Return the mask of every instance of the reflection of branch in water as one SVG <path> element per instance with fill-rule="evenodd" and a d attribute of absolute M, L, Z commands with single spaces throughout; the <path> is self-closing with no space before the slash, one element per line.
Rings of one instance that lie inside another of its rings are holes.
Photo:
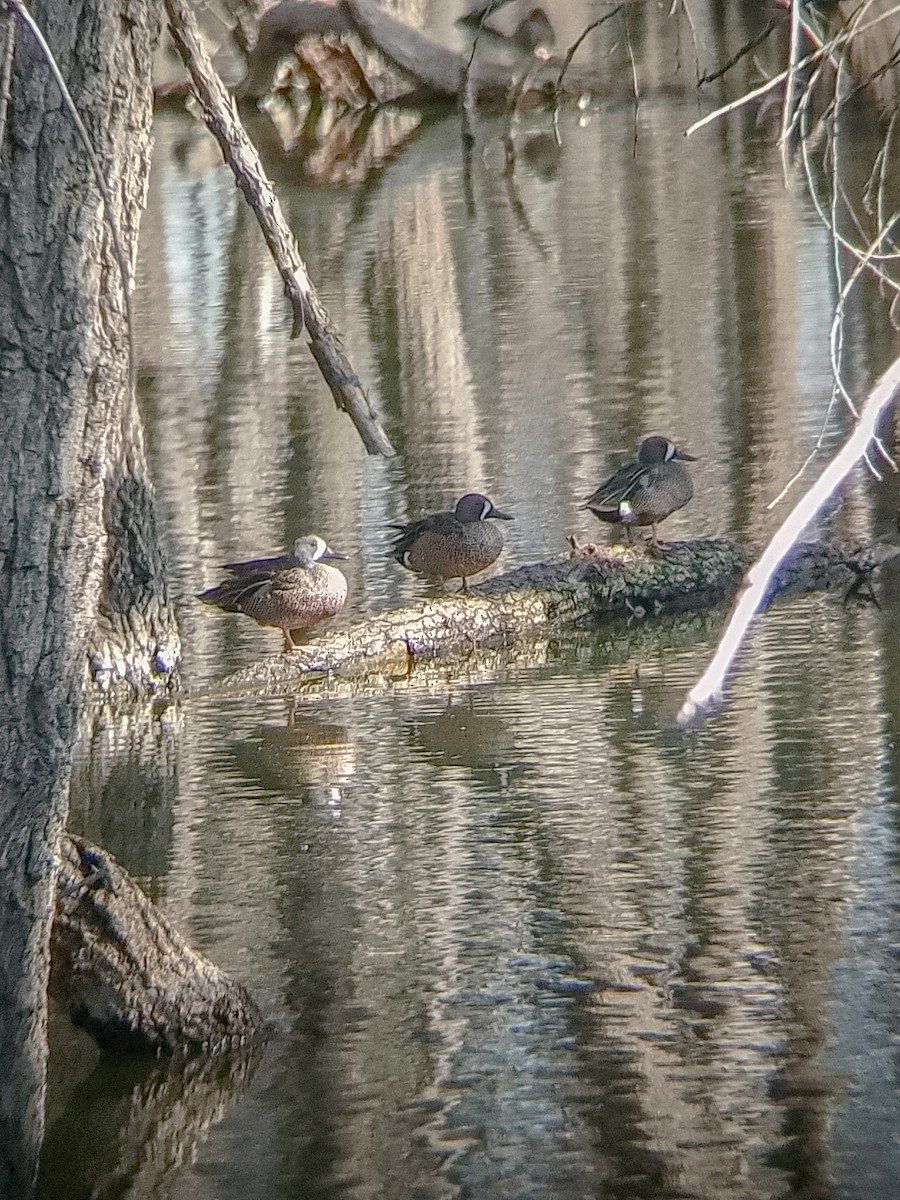
<path fill-rule="evenodd" d="M 472 176 L 472 161 L 475 143 L 474 127 L 477 116 L 477 95 L 472 76 L 472 68 L 485 21 L 494 9 L 495 0 L 489 0 L 482 13 L 473 40 L 470 53 L 463 70 L 460 91 L 460 111 L 463 152 L 463 179 L 467 213 L 471 218 L 476 212 Z"/>
<path fill-rule="evenodd" d="M 514 142 L 511 132 L 508 132 L 505 139 L 505 157 L 504 180 L 511 209 L 519 225 L 532 242 L 542 259 L 546 260 L 550 257 L 547 244 L 532 224 L 521 195 L 515 175 L 515 162 L 516 158 Z"/>
<path fill-rule="evenodd" d="M 516 153 L 513 131 L 517 118 L 519 104 L 531 78 L 534 68 L 530 68 L 522 76 L 510 96 L 507 127 L 504 138 L 504 177 L 511 208 L 520 226 L 532 241 L 541 257 L 546 260 L 550 254 L 546 244 L 534 228 L 531 222 L 519 191 L 515 177 Z"/>
<path fill-rule="evenodd" d="M 623 6 L 620 4 L 602 17 L 586 26 L 577 39 L 571 44 L 566 53 L 554 87 L 552 110 L 552 120 L 554 132 L 557 142 L 561 144 L 558 121 L 560 101 L 562 95 L 565 76 L 576 52 L 589 33 L 620 12 Z"/>
<path fill-rule="evenodd" d="M 113 1200 L 124 1195 L 165 1196 L 177 1173 L 191 1160 L 208 1129 L 224 1117 L 249 1085 L 264 1053 L 263 1043 L 259 1042 L 221 1057 L 159 1060 L 145 1057 L 100 1055 L 92 1073 L 77 1084 L 61 1116 L 49 1127 L 43 1147 L 38 1190 L 40 1195 L 65 1195 L 68 1200 Z"/>

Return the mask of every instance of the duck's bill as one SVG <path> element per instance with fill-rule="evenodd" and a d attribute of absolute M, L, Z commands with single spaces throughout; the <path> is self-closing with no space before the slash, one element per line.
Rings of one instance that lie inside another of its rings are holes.
<path fill-rule="evenodd" d="M 492 506 L 490 511 L 486 514 L 487 518 L 498 519 L 508 521 L 516 519 L 512 515 L 506 514 Z"/>
<path fill-rule="evenodd" d="M 322 553 L 321 558 L 323 559 L 347 561 L 350 556 L 331 550 L 330 548 L 326 548 L 326 550 Z"/>

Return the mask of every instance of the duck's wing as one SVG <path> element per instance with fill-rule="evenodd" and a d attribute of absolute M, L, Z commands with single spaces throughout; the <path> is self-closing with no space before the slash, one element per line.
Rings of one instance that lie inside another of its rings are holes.
<path fill-rule="evenodd" d="M 444 512 L 430 515 L 405 525 L 393 525 L 389 527 L 398 531 L 392 540 L 390 554 L 405 567 L 405 556 L 423 536 L 434 533 L 439 534 L 448 532 L 449 528 L 456 519 L 452 512 Z"/>
<path fill-rule="evenodd" d="M 583 508 L 604 512 L 617 512 L 621 501 L 631 499 L 638 493 L 646 489 L 648 467 L 643 464 L 632 463 L 624 466 L 618 470 L 597 489 L 584 503 Z"/>
<path fill-rule="evenodd" d="M 223 569 L 237 576 L 245 576 L 259 574 L 266 574 L 271 575 L 279 571 L 285 570 L 297 565 L 297 560 L 291 553 L 283 555 L 223 564 Z"/>
<path fill-rule="evenodd" d="M 271 586 L 271 575 L 267 573 L 261 573 L 251 576 L 239 576 L 226 581 L 197 595 L 197 598 L 206 603 L 218 606 L 226 611 L 241 612 L 248 601 L 262 590 Z"/>

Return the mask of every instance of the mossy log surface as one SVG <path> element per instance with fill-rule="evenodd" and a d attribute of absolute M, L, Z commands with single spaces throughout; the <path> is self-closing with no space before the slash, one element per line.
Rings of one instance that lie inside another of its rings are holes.
<path fill-rule="evenodd" d="M 263 1018 L 248 992 L 207 959 L 195 952 L 109 854 L 79 838 L 67 835 L 61 841 L 51 972 L 51 994 L 66 1008 L 75 1023 L 85 1027 L 104 1047 L 162 1053 L 201 1051 L 208 1053 L 238 1048 L 260 1030 Z"/>
<path fill-rule="evenodd" d="M 414 662 L 483 645 L 500 645 L 627 616 L 644 619 L 711 608 L 733 598 L 748 563 L 747 552 L 725 538 L 670 542 L 661 553 L 652 554 L 642 547 L 584 547 L 552 560 L 519 567 L 471 588 L 469 594 L 452 594 L 372 616 L 344 630 L 323 634 L 293 652 L 259 661 L 229 676 L 219 687 L 229 691 L 279 691 L 329 672 L 353 677 L 371 674 L 403 676 Z M 781 567 L 771 593 L 776 595 L 851 588 L 899 550 L 893 546 L 844 547 L 815 542 L 800 544 Z"/>

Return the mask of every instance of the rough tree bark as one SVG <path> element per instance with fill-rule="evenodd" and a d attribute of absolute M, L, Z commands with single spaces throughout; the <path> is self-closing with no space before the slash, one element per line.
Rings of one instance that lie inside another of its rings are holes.
<path fill-rule="evenodd" d="M 121 274 L 111 251 L 110 232 L 82 144 L 30 34 L 18 29 L 5 140 L 0 148 L 0 753 L 0 854 L 4 883 L 0 919 L 0 1195 L 29 1195 L 43 1129 L 48 975 L 59 844 L 66 812 L 68 777 L 87 652 L 103 600 L 117 636 L 93 641 L 109 650 L 104 662 L 127 661 L 137 642 L 144 642 L 144 666 L 136 671 L 165 679 L 178 645 L 151 554 L 136 571 L 115 569 L 116 586 L 104 585 L 107 567 L 123 561 L 116 531 L 151 544 L 151 504 L 129 392 L 129 366 Z M 133 265 L 149 166 L 152 56 L 159 37 L 161 4 L 148 0 L 35 0 L 30 10 L 45 32 L 98 153 L 116 210 L 126 258 Z M 142 615 L 133 607 L 134 583 L 141 583 L 145 602 Z"/>

